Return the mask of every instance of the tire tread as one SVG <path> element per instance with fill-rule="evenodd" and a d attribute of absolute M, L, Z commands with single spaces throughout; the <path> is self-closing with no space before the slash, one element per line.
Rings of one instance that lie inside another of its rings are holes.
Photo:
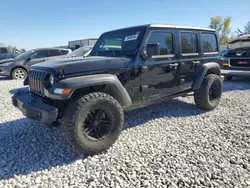
<path fill-rule="evenodd" d="M 118 110 L 120 115 L 121 115 L 121 121 L 123 121 L 119 124 L 123 125 L 124 123 L 123 110 L 118 101 L 117 101 L 111 96 L 105 93 L 99 92 L 93 92 L 95 93 L 90 93 L 86 95 L 75 101 L 73 101 L 69 104 L 67 109 L 65 110 L 65 114 L 63 118 L 62 119 L 62 125 L 63 133 L 64 131 L 66 137 L 73 147 L 74 149 L 79 150 L 82 152 L 90 154 L 100 153 L 101 152 L 105 150 L 99 150 L 88 148 L 80 141 L 76 135 L 77 135 L 77 131 L 76 126 L 73 126 L 76 124 L 76 120 L 79 115 L 81 110 L 85 107 L 87 103 L 93 103 L 97 100 L 105 100 L 112 103 Z M 123 126 L 119 126 L 119 134 L 122 130 Z M 109 147 L 110 147 L 114 144 L 113 143 L 109 143 Z M 118 134 L 117 137 L 119 136 Z"/>

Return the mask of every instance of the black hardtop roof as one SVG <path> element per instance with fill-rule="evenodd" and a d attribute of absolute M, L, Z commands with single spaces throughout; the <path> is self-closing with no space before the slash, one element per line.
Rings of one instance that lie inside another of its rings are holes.
<path fill-rule="evenodd" d="M 216 32 L 216 30 L 209 28 L 200 27 L 190 26 L 178 25 L 162 24 L 145 24 L 143 25 L 139 25 L 128 27 L 121 28 L 113 30 L 111 30 L 103 33 L 111 32 L 116 31 L 118 31 L 124 29 L 135 28 L 140 27 L 157 28 L 166 28 L 181 29 L 196 30 L 209 31 Z"/>

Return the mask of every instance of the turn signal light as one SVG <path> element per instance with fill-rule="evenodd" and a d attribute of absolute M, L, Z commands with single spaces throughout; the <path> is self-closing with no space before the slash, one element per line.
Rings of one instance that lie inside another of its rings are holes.
<path fill-rule="evenodd" d="M 55 94 L 67 95 L 71 93 L 72 89 L 70 88 L 61 89 L 59 88 L 55 88 L 54 91 Z"/>
<path fill-rule="evenodd" d="M 62 94 L 64 95 L 71 94 L 69 93 L 73 90 L 70 88 L 66 88 L 68 89 L 63 89 Z"/>

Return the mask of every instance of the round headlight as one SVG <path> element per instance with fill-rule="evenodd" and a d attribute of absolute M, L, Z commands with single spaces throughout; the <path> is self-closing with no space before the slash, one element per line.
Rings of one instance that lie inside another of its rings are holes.
<path fill-rule="evenodd" d="M 54 76 L 52 75 L 50 75 L 49 80 L 51 85 L 55 84 L 54 83 Z"/>

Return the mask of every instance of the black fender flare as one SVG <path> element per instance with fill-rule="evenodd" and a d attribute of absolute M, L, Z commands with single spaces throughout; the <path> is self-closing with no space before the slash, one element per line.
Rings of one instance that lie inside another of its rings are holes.
<path fill-rule="evenodd" d="M 52 88 L 47 91 L 45 95 L 53 99 L 57 99 L 61 100 L 70 98 L 76 90 L 81 89 L 88 87 L 95 86 L 101 86 L 105 85 L 108 87 L 109 91 L 111 91 L 114 98 L 117 99 L 120 104 L 127 107 L 131 105 L 132 101 L 127 91 L 123 86 L 119 80 L 116 75 L 108 74 L 96 74 L 94 75 L 90 75 L 80 76 L 69 78 L 64 79 L 54 84 Z M 61 95 L 53 94 L 52 91 L 56 88 L 72 88 L 72 92 L 68 95 L 63 96 Z"/>
<path fill-rule="evenodd" d="M 215 74 L 220 76 L 221 74 L 221 70 L 219 64 L 215 62 L 211 62 L 203 64 L 196 76 L 195 80 L 192 87 L 194 90 L 199 89 L 205 76 L 209 73 L 210 74 Z"/>

